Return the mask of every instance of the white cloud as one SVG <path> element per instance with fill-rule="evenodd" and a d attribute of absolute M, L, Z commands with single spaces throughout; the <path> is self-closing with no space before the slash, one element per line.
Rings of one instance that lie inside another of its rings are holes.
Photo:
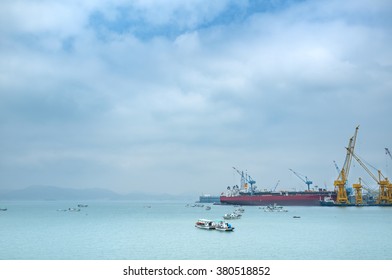
<path fill-rule="evenodd" d="M 269 11 L 251 12 L 241 20 L 231 22 L 218 17 L 237 5 L 227 0 L 207 4 L 200 1 L 133 1 L 69 1 L 58 3 L 51 1 L 9 1 L 0 3 L 0 37 L 0 121 L 2 156 L 0 163 L 4 187 L 34 184 L 59 184 L 109 187 L 108 183 L 116 177 L 116 189 L 125 191 L 135 186 L 145 188 L 170 183 L 170 192 L 183 192 L 184 182 L 191 191 L 220 193 L 232 181 L 231 166 L 249 170 L 261 186 L 273 186 L 279 178 L 282 185 L 296 184 L 297 179 L 290 174 L 288 167 L 304 174 L 321 186 L 325 180 L 330 187 L 335 170 L 331 160 L 342 161 L 345 153 L 344 148 L 356 125 L 362 125 L 359 137 L 362 151 L 368 149 L 379 155 L 371 159 L 380 165 L 384 163 L 383 148 L 391 142 L 391 135 L 388 131 L 388 106 L 391 102 L 391 22 L 386 16 L 392 9 L 388 1 L 378 1 L 368 10 L 366 1 L 341 2 L 325 1 L 296 3 Z M 67 179 L 60 169 L 65 167 L 79 175 Z M 103 15 L 101 22 L 92 22 L 91 17 L 99 12 Z M 170 29 L 176 29 L 175 35 L 165 36 Z M 86 175 L 75 171 L 85 167 Z M 237 9 L 245 14 L 246 5 Z M 139 36 L 141 31 L 146 31 L 147 37 Z M 13 176 L 24 171 L 26 176 Z M 44 182 L 38 182 L 39 178 L 49 178 Z M 382 131 L 383 137 L 373 137 Z M 135 25 L 140 32 L 133 33 Z M 56 175 L 45 177 L 51 171 Z"/>

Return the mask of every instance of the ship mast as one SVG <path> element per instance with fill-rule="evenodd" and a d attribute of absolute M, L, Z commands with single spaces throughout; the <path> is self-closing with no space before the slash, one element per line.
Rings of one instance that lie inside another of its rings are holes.
<path fill-rule="evenodd" d="M 241 190 L 243 190 L 248 193 L 250 189 L 250 193 L 253 194 L 256 187 L 253 185 L 257 182 L 251 178 L 251 176 L 246 173 L 246 172 L 238 170 L 237 168 L 233 167 L 233 168 L 241 177 L 240 191 Z M 248 186 L 248 182 L 250 184 L 250 188 Z"/>

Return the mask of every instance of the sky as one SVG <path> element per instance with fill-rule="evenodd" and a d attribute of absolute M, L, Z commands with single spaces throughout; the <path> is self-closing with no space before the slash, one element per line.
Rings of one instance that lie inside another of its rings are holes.
<path fill-rule="evenodd" d="M 259 189 L 305 190 L 306 186 L 290 169 L 313 181 L 313 185 L 333 189 L 333 182 L 338 176 L 333 160 L 340 168 L 343 164 L 349 139 L 359 124 L 356 152 L 365 162 L 389 177 L 392 172 L 392 159 L 386 156 L 385 147 L 392 149 L 391 110 L 392 92 L 392 2 L 387 0 L 309 1 L 271 0 L 249 1 L 115 0 L 1 0 L 0 5 L 0 190 L 19 189 L 34 185 L 47 185 L 71 188 L 103 188 L 122 193 L 136 192 L 179 194 L 219 194 L 230 185 L 240 184 L 240 177 L 232 167 L 249 172 Z M 354 160 L 349 179 L 353 182 L 360 176 L 372 187 L 375 183 Z"/>

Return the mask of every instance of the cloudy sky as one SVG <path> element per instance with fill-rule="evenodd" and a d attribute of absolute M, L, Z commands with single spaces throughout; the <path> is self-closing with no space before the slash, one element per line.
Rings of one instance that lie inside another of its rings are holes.
<path fill-rule="evenodd" d="M 391 112 L 392 94 L 392 2 L 386 0 L 316 1 L 264 0 L 259 1 L 141 0 L 70 0 L 62 1 L 40 0 L 1 0 L 0 5 L 0 189 L 16 189 L 34 185 L 50 185 L 75 188 L 105 188 L 122 193 L 137 191 L 165 193 L 221 193 L 228 185 L 239 184 L 239 177 L 232 167 L 248 171 L 261 189 L 273 187 L 280 180 L 278 188 L 305 189 L 305 185 L 288 168 L 305 175 L 317 185 L 332 189 L 337 173 L 333 161 L 342 167 L 345 156 L 345 147 L 358 124 L 357 153 L 368 163 L 383 170 L 386 175 L 392 174 L 392 160 L 387 158 L 384 147 L 392 148 Z M 351 172 L 353 181 L 360 176 L 373 183 L 356 163 Z"/>

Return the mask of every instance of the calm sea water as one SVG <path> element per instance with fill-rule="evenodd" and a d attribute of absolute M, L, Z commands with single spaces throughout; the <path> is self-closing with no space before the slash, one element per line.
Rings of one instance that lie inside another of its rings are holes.
<path fill-rule="evenodd" d="M 288 212 L 273 213 L 265 212 L 257 207 L 246 207 L 242 219 L 230 221 L 235 228 L 235 232 L 222 232 L 202 230 L 194 227 L 194 223 L 198 218 L 221 219 L 223 215 L 235 209 L 231 206 L 212 206 L 210 212 L 200 207 L 184 207 L 188 202 L 87 202 L 88 206 L 79 212 L 61 212 L 56 210 L 77 206 L 78 202 L 61 201 L 23 202 L 1 202 L 1 207 L 7 207 L 8 211 L 0 212 L 0 259 L 5 260 L 87 260 L 121 260 L 125 259 L 144 260 L 219 260 L 223 259 L 302 260 L 318 259 L 332 260 L 341 259 L 392 260 L 392 207 L 335 208 L 325 207 L 286 207 Z M 302 217 L 294 220 L 293 215 Z"/>

